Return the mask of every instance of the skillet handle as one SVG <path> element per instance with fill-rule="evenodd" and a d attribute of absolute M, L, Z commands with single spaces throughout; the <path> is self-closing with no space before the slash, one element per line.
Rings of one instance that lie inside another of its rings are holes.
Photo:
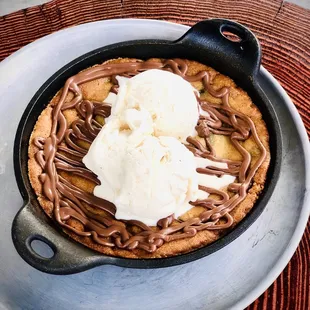
<path fill-rule="evenodd" d="M 224 19 L 212 19 L 202 21 L 196 24 L 179 39 L 174 43 L 183 45 L 187 48 L 187 52 L 191 49 L 195 54 L 195 58 L 215 68 L 222 73 L 230 76 L 236 80 L 252 77 L 254 78 L 258 72 L 261 60 L 261 47 L 255 35 L 246 27 L 236 22 Z M 227 32 L 235 36 L 227 37 Z M 239 41 L 232 41 L 233 37 L 239 39 Z"/>
<path fill-rule="evenodd" d="M 18 213 L 14 219 L 12 226 L 12 238 L 16 249 L 20 255 L 28 264 L 41 271 L 53 274 L 71 274 L 83 271 L 102 264 L 107 263 L 104 256 L 95 255 L 92 251 L 73 242 L 66 239 L 49 224 L 47 224 L 47 217 L 40 209 L 39 212 L 28 202 Z M 38 254 L 33 248 L 32 243 L 34 240 L 38 240 L 46 244 L 54 254 L 49 259 Z"/>

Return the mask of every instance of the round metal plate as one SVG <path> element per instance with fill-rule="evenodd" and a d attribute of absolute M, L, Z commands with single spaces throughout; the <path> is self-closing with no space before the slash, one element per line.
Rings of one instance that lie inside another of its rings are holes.
<path fill-rule="evenodd" d="M 69 276 L 55 276 L 42 273 L 30 267 L 22 260 L 14 249 L 10 234 L 12 221 L 22 203 L 13 173 L 13 140 L 18 122 L 24 109 L 38 88 L 55 72 L 61 67 L 78 56 L 104 45 L 126 40 L 153 38 L 174 40 L 181 36 L 188 28 L 184 26 L 164 22 L 145 20 L 112 20 L 81 25 L 58 32 L 43 38 L 23 48 L 5 60 L 0 65 L 0 91 L 2 95 L 0 133 L 0 195 L 2 199 L 1 207 L 0 244 L 0 309 L 69 309 L 91 309 L 95 308 L 116 309 L 147 309 L 176 309 L 182 306 L 188 309 L 242 309 L 252 302 L 270 285 L 283 269 L 293 254 L 303 233 L 309 213 L 309 163 L 305 160 L 310 157 L 308 139 L 300 118 L 294 106 L 282 88 L 265 69 L 261 68 L 259 82 L 270 99 L 279 118 L 284 138 L 283 165 L 279 181 L 269 203 L 261 216 L 243 235 L 221 250 L 207 257 L 185 265 L 158 270 L 143 270 L 127 269 L 111 266 L 102 266 L 83 273 Z"/>

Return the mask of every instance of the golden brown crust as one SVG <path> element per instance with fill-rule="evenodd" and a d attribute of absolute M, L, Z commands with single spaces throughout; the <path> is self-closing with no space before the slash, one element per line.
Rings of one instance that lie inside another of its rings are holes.
<path fill-rule="evenodd" d="M 211 77 L 212 85 L 216 90 L 226 86 L 230 86 L 230 92 L 229 103 L 234 109 L 247 115 L 251 118 L 254 123 L 260 138 L 267 151 L 267 157 L 256 173 L 253 179 L 253 183 L 246 197 L 231 213 L 234 219 L 234 226 L 244 218 L 254 205 L 264 185 L 270 160 L 270 154 L 268 142 L 269 138 L 267 129 L 260 112 L 257 107 L 253 104 L 246 92 L 236 86 L 230 78 L 220 74 L 211 68 L 196 62 L 187 60 L 188 67 L 188 74 L 193 75 L 203 70 L 208 71 Z M 147 253 L 146 251 L 137 249 L 131 251 L 103 246 L 93 242 L 91 238 L 87 237 L 81 237 L 69 230 L 64 230 L 68 235 L 75 240 L 95 250 L 107 255 L 131 258 L 156 258 L 172 256 L 191 251 L 211 243 L 220 238 L 226 231 L 200 231 L 193 237 L 174 241 L 166 243 L 153 253 Z M 59 91 L 52 100 L 48 106 L 40 115 L 32 133 L 29 143 L 29 156 L 28 167 L 30 182 L 37 196 L 40 204 L 48 216 L 53 217 L 53 204 L 42 195 L 42 187 L 39 177 L 42 171 L 34 156 L 38 149 L 33 143 L 34 137 L 48 137 L 50 133 L 52 121 L 52 108 L 58 101 L 60 97 L 61 91 Z M 102 78 L 81 85 L 83 96 L 86 99 L 98 101 L 103 101 L 107 95 L 112 85 L 108 78 Z M 242 158 L 240 154 L 226 137 L 217 135 L 210 136 L 210 142 L 215 149 L 218 156 L 234 160 L 239 160 Z M 93 191 L 94 186 L 91 182 L 81 178 L 67 174 L 63 174 L 69 181 L 89 192 Z M 252 165 L 258 157 L 261 152 L 251 137 L 242 144 L 252 155 Z M 65 111 L 65 116 L 69 125 L 77 116 L 76 111 L 73 109 Z M 202 92 L 200 97 L 212 103 L 221 103 L 220 99 L 216 99 L 206 92 Z M 201 212 L 201 208 L 195 207 L 180 218 L 184 219 L 195 216 Z M 84 228 L 77 220 L 70 220 L 69 224 L 80 230 Z M 127 62 L 130 60 L 125 58 L 108 61 L 113 63 L 120 62 Z M 201 91 L 203 88 L 201 82 L 196 82 L 192 85 Z M 68 94 L 67 100 L 72 99 L 72 94 Z M 92 210 L 94 212 L 99 213 L 104 211 Z"/>

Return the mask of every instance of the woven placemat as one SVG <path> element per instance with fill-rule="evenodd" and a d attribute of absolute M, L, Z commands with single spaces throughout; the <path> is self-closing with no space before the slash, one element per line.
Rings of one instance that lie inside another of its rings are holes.
<path fill-rule="evenodd" d="M 310 136 L 310 11 L 280 0 L 240 0 L 236 1 L 228 0 L 171 0 L 111 0 L 107 1 L 97 0 L 54 0 L 46 4 L 18 11 L 0 18 L 0 61 L 23 46 L 43 36 L 64 28 L 83 23 L 114 18 L 146 18 L 170 21 L 187 25 L 192 25 L 200 20 L 208 18 L 226 18 L 235 20 L 247 26 L 256 34 L 260 41 L 263 49 L 263 64 L 282 85 L 294 102 L 302 118 L 308 133 Z M 277 309 L 310 310 L 310 222 L 309 222 L 302 240 L 295 254 L 286 268 L 269 289 L 251 305 L 246 309 Z"/>

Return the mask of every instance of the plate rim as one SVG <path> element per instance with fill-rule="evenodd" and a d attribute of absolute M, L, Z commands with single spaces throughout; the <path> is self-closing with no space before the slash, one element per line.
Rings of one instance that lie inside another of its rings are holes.
<path fill-rule="evenodd" d="M 305 158 L 305 194 L 298 220 L 293 233 L 290 238 L 288 247 L 282 252 L 280 257 L 263 280 L 261 280 L 257 286 L 245 296 L 235 303 L 234 308 L 245 308 L 260 296 L 276 279 L 286 266 L 295 252 L 300 242 L 307 224 L 310 211 L 310 146 L 307 133 L 297 109 L 285 91 L 276 79 L 261 65 L 260 71 L 270 82 L 282 96 L 284 104 L 286 105 L 292 117 L 293 122 L 296 128 L 302 144 L 302 147 Z M 123 24 L 125 22 L 139 24 L 149 23 L 150 28 L 160 24 L 164 24 L 170 27 L 175 27 L 177 31 L 181 30 L 185 32 L 190 27 L 172 22 L 149 19 L 141 19 L 130 18 L 126 19 L 115 19 L 91 22 L 60 30 L 45 36 L 23 47 L 6 58 L 0 63 L 0 73 L 6 65 L 15 60 L 15 58 L 23 53 L 23 52 L 33 48 L 45 41 L 61 35 L 68 34 L 68 32 L 74 32 L 89 29 L 89 25 L 102 23 L 106 26 L 118 24 L 120 20 Z"/>

